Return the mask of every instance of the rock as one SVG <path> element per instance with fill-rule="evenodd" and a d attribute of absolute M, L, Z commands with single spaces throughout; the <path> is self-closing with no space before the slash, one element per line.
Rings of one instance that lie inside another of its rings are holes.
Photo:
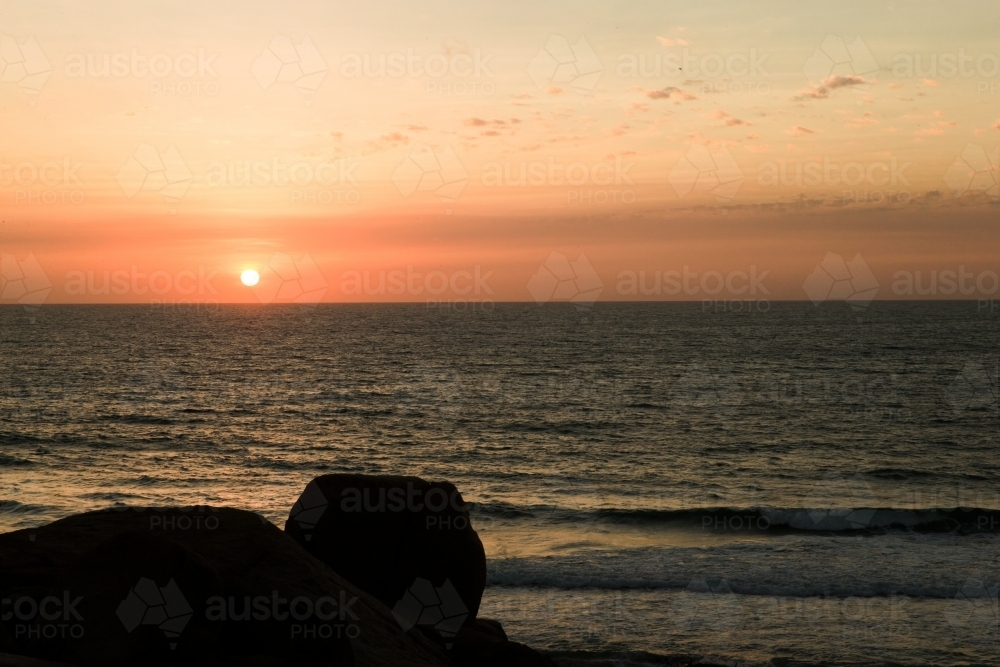
<path fill-rule="evenodd" d="M 38 659 L 19 655 L 0 653 L 0 667 L 74 667 L 74 666 L 64 663 Z"/>
<path fill-rule="evenodd" d="M 492 636 L 502 641 L 507 641 L 508 637 L 500 622 L 493 619 L 481 618 L 477 618 L 474 625 L 471 626 L 471 629 L 484 634 Z"/>
<path fill-rule="evenodd" d="M 338 474 L 318 477 L 309 483 L 292 509 L 284 528 L 297 542 L 347 580 L 376 597 L 392 609 L 402 628 L 421 627 L 448 647 L 459 628 L 475 622 L 487 579 L 484 546 L 473 528 L 462 496 L 451 483 L 426 481 L 419 478 Z"/>
<path fill-rule="evenodd" d="M 461 627 L 454 640 L 451 655 L 460 667 L 557 667 L 551 659 L 522 644 L 509 641 L 499 622 L 486 619 L 479 619 L 474 627 Z"/>
<path fill-rule="evenodd" d="M 0 534 L 0 571 L 4 573 L 3 592 L 5 611 L 14 611 L 13 617 L 0 623 L 0 652 L 81 665 L 202 665 L 289 666 L 293 665 L 443 667 L 451 663 L 442 650 L 419 633 L 404 633 L 388 608 L 332 571 L 271 524 L 251 512 L 225 508 L 200 507 L 93 512 L 69 517 L 40 528 Z"/>

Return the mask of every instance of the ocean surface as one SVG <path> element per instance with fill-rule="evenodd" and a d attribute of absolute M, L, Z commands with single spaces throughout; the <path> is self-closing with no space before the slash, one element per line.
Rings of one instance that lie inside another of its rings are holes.
<path fill-rule="evenodd" d="M 860 311 L 841 304 L 771 303 L 767 312 L 722 312 L 699 303 L 598 304 L 591 308 L 506 304 L 462 312 L 412 305 L 151 308 L 147 306 L 0 307 L 0 532 L 39 525 L 73 513 L 116 505 L 215 504 L 252 509 L 282 527 L 291 505 L 311 477 L 330 472 L 409 474 L 454 482 L 469 502 L 490 563 L 482 615 L 500 619 L 512 638 L 550 653 L 563 665 L 659 665 L 684 655 L 719 664 L 947 666 L 1000 664 L 1000 426 L 998 420 L 1000 313 L 973 302 L 874 302 Z"/>

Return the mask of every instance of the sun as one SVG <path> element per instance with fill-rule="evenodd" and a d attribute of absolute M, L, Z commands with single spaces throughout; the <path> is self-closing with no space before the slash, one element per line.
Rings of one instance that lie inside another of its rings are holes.
<path fill-rule="evenodd" d="M 255 286 L 259 281 L 260 277 L 257 271 L 252 269 L 248 269 L 243 271 L 240 277 L 242 283 L 247 286 Z"/>

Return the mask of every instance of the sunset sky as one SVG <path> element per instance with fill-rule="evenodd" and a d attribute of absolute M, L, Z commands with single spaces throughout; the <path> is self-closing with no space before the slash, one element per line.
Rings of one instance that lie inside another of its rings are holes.
<path fill-rule="evenodd" d="M 1000 268 L 1000 211 L 997 188 L 1000 128 L 1000 5 L 985 3 L 858 3 L 509 2 L 477 7 L 466 3 L 74 2 L 41 1 L 0 3 L 3 138 L 0 142 L 0 237 L 4 276 L 3 303 L 65 303 L 178 301 L 251 303 L 464 300 L 516 301 L 650 299 L 818 299 L 803 286 L 830 253 L 848 265 L 860 254 L 884 298 L 996 298 Z M 629 291 L 628 275 L 698 274 L 690 289 Z M 922 296 L 898 282 L 919 271 L 926 286 L 932 273 L 971 274 L 960 295 L 940 285 Z M 739 277 L 717 292 L 705 273 L 757 275 L 753 296 Z M 251 268 L 262 276 L 254 289 L 240 283 L 240 273 Z"/>

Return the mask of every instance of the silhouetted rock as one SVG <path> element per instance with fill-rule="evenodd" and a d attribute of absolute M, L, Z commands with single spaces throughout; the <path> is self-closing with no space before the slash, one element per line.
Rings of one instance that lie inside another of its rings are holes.
<path fill-rule="evenodd" d="M 507 636 L 499 622 L 487 619 L 479 619 L 474 626 L 461 628 L 454 639 L 451 656 L 461 667 L 556 667 L 551 659 L 524 645 L 506 640 Z"/>
<path fill-rule="evenodd" d="M 338 474 L 318 477 L 310 482 L 292 509 L 284 528 L 296 541 L 346 579 L 371 594 L 390 607 L 403 628 L 421 627 L 448 647 L 458 628 L 474 623 L 485 587 L 486 565 L 484 548 L 470 521 L 468 510 L 458 490 L 448 482 L 428 482 L 419 478 Z"/>
<path fill-rule="evenodd" d="M 484 618 L 477 618 L 474 624 L 470 626 L 472 630 L 491 636 L 503 641 L 507 641 L 508 637 L 499 620 Z"/>
<path fill-rule="evenodd" d="M 3 574 L 4 621 L 0 621 L 0 652 L 82 665 L 191 665 L 291 666 L 295 665 L 444 667 L 450 663 L 443 651 L 418 633 L 405 634 L 387 607 L 342 578 L 257 514 L 233 509 L 200 507 L 93 512 L 69 517 L 40 528 L 0 534 L 0 570 Z"/>

